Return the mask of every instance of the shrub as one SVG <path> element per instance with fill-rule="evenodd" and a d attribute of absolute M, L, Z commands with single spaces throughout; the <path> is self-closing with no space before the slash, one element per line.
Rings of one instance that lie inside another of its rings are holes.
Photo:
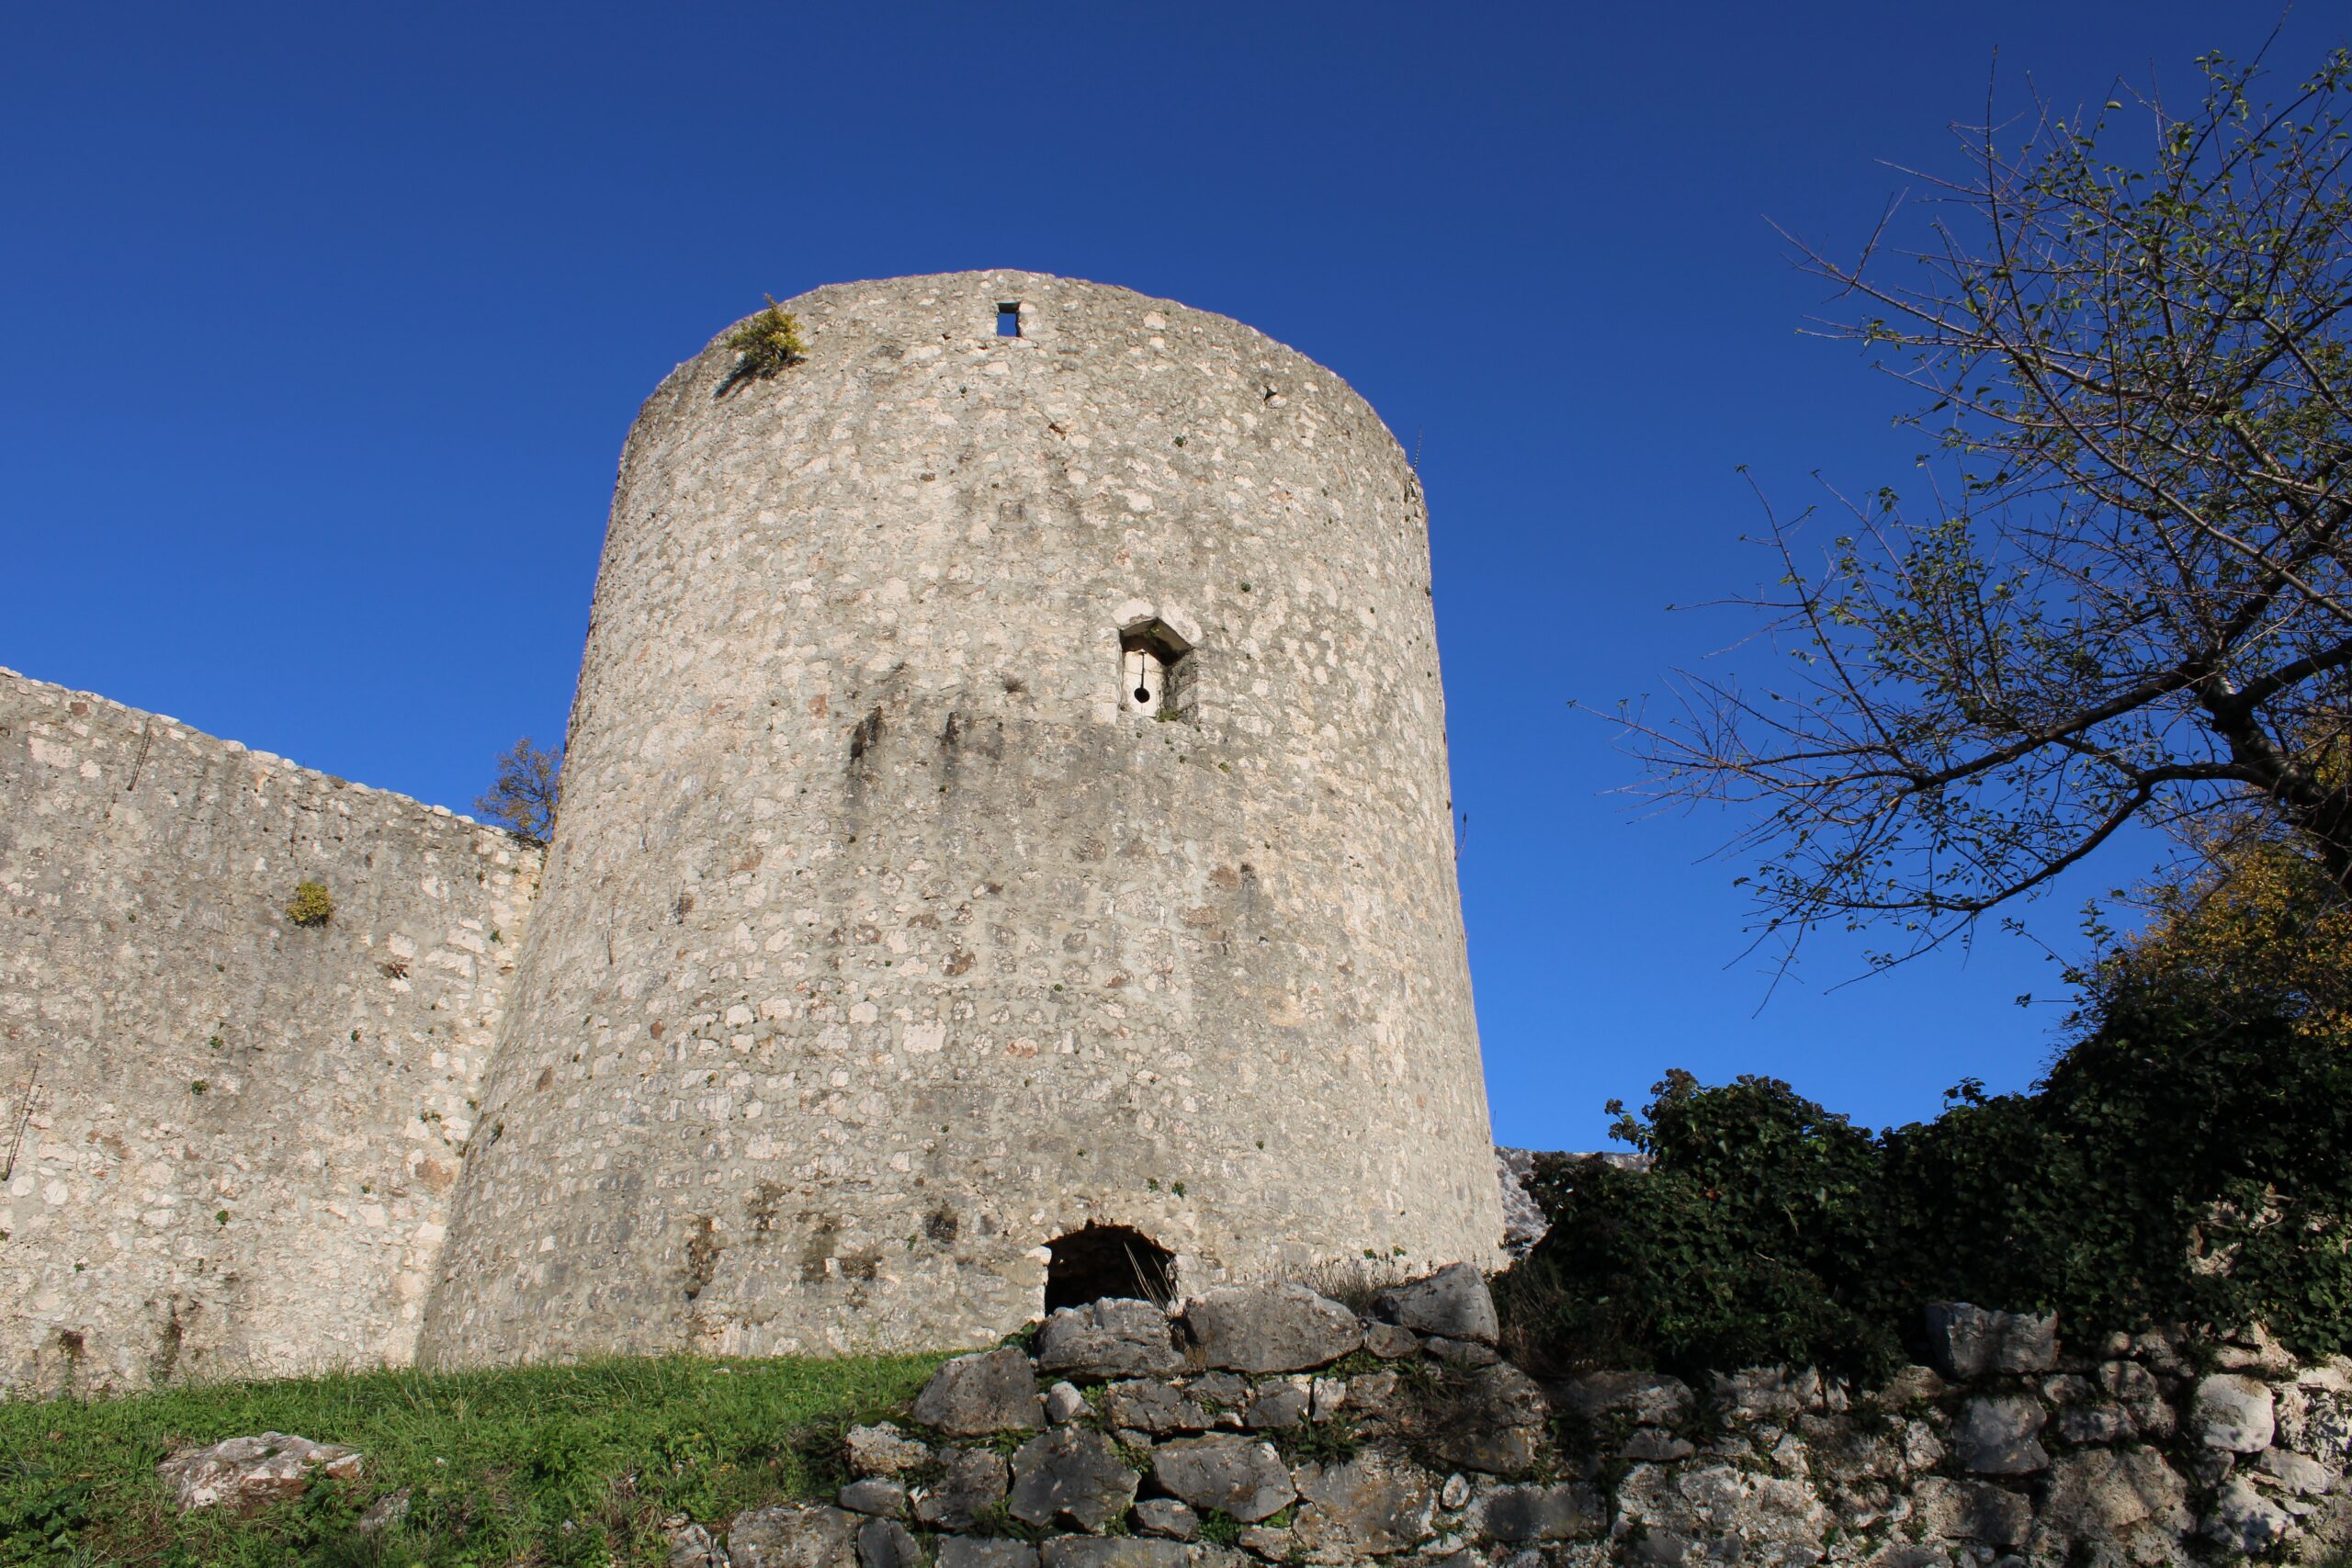
<path fill-rule="evenodd" d="M 333 916 L 334 906 L 333 897 L 324 885 L 315 880 L 305 879 L 298 884 L 284 910 L 287 919 L 296 926 L 315 927 L 325 924 Z"/>
<path fill-rule="evenodd" d="M 1553 1228 L 1496 1291 L 1515 1350 L 1557 1371 L 1604 1364 L 1695 1372 L 1767 1362 L 1811 1363 L 1865 1375 L 1884 1371 L 1902 1354 L 1926 1301 L 1954 1298 L 2009 1310 L 2055 1311 L 2070 1338 L 2174 1323 L 2207 1336 L 2262 1326 L 2306 1359 L 2352 1349 L 2352 1039 L 2312 1006 L 2301 978 L 2263 993 L 2240 972 L 2225 986 L 2210 962 L 2166 965 L 2144 952 L 2103 972 L 2075 1042 L 2031 1093 L 1992 1096 L 1964 1082 L 1938 1118 L 1871 1136 L 1769 1078 L 1704 1088 L 1685 1073 L 1669 1074 L 1641 1118 L 1623 1117 L 1617 1132 L 1653 1158 L 1646 1173 L 1556 1156 L 1538 1162 L 1532 1191 Z"/>
<path fill-rule="evenodd" d="M 727 346 L 741 355 L 737 374 L 770 378 L 787 366 L 806 356 L 807 350 L 795 316 L 782 310 L 770 296 L 765 309 L 732 329 L 725 341 Z"/>
<path fill-rule="evenodd" d="M 1878 1247 L 1882 1160 L 1872 1138 L 1775 1080 L 1749 1077 L 1713 1089 L 1679 1070 L 1658 1085 L 1645 1122 L 1620 1114 L 1619 1133 L 1652 1157 L 1648 1171 L 1619 1170 L 1601 1159 L 1539 1159 L 1532 1190 L 1553 1222 L 1549 1235 L 1497 1287 L 1515 1352 L 1544 1370 L 1565 1371 L 1586 1366 L 1653 1367 L 1685 1372 L 1777 1362 L 1821 1364 L 1872 1372 L 1896 1364 L 1900 1343 L 1875 1314 L 1866 1260 Z"/>

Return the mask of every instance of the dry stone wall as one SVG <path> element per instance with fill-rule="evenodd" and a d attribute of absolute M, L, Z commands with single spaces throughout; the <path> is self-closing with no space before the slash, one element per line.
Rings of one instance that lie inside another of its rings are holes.
<path fill-rule="evenodd" d="M 1094 1222 L 1133 1227 L 1170 1251 L 1186 1289 L 1362 1257 L 1491 1262 L 1502 1232 L 1459 911 L 1424 507 L 1416 477 L 1380 419 L 1333 374 L 1238 322 L 1113 288 L 999 271 L 830 287 L 793 300 L 808 354 L 773 379 L 744 378 L 722 341 L 676 370 L 644 407 L 624 451 L 567 752 L 565 807 L 485 1106 L 505 1134 L 470 1157 L 423 1352 L 441 1364 L 602 1351 L 805 1352 L 983 1344 L 1040 1312 L 1051 1240 Z"/>
<path fill-rule="evenodd" d="M 2352 1362 L 2301 1367 L 2264 1344 L 2189 1347 L 2160 1333 L 2071 1351 L 2052 1322 L 1947 1303 L 1928 1325 L 1934 1359 L 1872 1389 L 1856 1389 L 1807 1370 L 1754 1369 L 1696 1386 L 1652 1372 L 1600 1371 L 1542 1382 L 1498 1356 L 1484 1280 L 1460 1268 L 1387 1293 L 1363 1316 L 1294 1286 L 1225 1288 L 1168 1312 L 1143 1301 L 1105 1301 L 1053 1314 L 1032 1344 L 949 1360 L 901 1421 L 851 1429 L 842 1459 L 851 1478 L 830 1504 L 775 1503 L 721 1520 L 671 1519 L 672 1568 L 1251 1568 L 1255 1564 L 1428 1563 L 1447 1568 L 2212 1568 L 2241 1562 L 2338 1562 L 2352 1527 L 2344 1478 L 2352 1455 Z"/>
<path fill-rule="evenodd" d="M 410 1360 L 463 1151 L 476 1132 L 475 1100 L 536 886 L 540 852 L 509 834 L 196 732 L 176 721 L 0 671 L 0 1392 L 110 1391 L 174 1377 L 262 1376 Z M 334 904 L 323 925 L 296 927 L 284 909 L 302 880 L 323 884 Z"/>

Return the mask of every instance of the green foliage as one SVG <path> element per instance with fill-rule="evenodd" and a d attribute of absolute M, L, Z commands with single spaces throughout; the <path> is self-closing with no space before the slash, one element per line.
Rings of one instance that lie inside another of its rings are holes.
<path fill-rule="evenodd" d="M 1662 1366 L 1684 1371 L 1781 1362 L 1883 1371 L 1899 1358 L 1899 1340 L 1873 1314 L 1866 1290 L 1884 1201 L 1880 1153 L 1871 1137 L 1772 1079 L 1747 1077 L 1712 1089 L 1679 1070 L 1659 1084 L 1645 1123 L 1623 1115 L 1618 1130 L 1653 1160 L 1648 1172 L 1620 1170 L 1599 1159 L 1539 1161 L 1533 1193 L 1554 1222 L 1550 1235 L 1497 1288 L 1518 1351 L 1540 1366 Z"/>
<path fill-rule="evenodd" d="M 273 1382 L 177 1388 L 107 1401 L 0 1402 L 0 1565 L 85 1562 L 431 1565 L 659 1562 L 660 1519 L 673 1511 L 712 1520 L 763 1503 L 829 1495 L 842 1426 L 895 1412 L 914 1393 L 938 1357 L 816 1360 L 628 1359 L 455 1373 L 385 1371 Z M 356 1446 L 366 1457 L 364 1478 L 349 1483 L 316 1482 L 300 1499 L 237 1518 L 220 1509 L 179 1516 L 153 1470 L 172 1449 L 269 1429 Z M 405 1488 L 412 1499 L 406 1522 L 372 1537 L 356 1533 L 358 1517 L 377 1500 Z"/>
<path fill-rule="evenodd" d="M 743 321 L 729 333 L 725 344 L 740 355 L 737 375 L 771 378 L 787 366 L 806 356 L 807 347 L 800 335 L 796 316 L 783 310 L 770 296 L 766 309 Z"/>
<path fill-rule="evenodd" d="M 2263 1325 L 2299 1355 L 2320 1356 L 2352 1348 L 2352 1042 L 2338 1034 L 2315 1039 L 2290 1015 L 2214 1010 L 2203 974 L 2169 987 L 2163 969 L 2143 969 L 2101 998 L 2096 1025 L 2059 1059 L 2035 1093 L 1992 1097 L 1964 1083 L 1940 1117 L 1871 1137 L 1770 1079 L 1708 1088 L 1679 1073 L 1660 1084 L 1645 1121 L 1628 1118 L 1620 1130 L 1655 1160 L 1646 1174 L 1559 1158 L 1539 1163 L 1534 1196 L 1555 1221 L 1551 1233 L 1497 1288 L 1514 1346 L 1551 1367 L 1653 1366 L 1686 1373 L 1766 1362 L 1807 1362 L 1860 1373 L 1883 1371 L 1902 1354 L 1926 1301 L 1952 1298 L 2010 1310 L 2055 1311 L 2070 1338 L 2169 1323 L 2212 1334 Z"/>
<path fill-rule="evenodd" d="M 314 880 L 306 879 L 298 884 L 284 910 L 287 919 L 297 926 L 314 927 L 325 924 L 333 916 L 334 906 L 334 899 L 324 885 Z"/>
<path fill-rule="evenodd" d="M 1208 1545 L 1229 1550 L 1237 1546 L 1245 1527 L 1230 1514 L 1221 1509 L 1210 1508 L 1200 1515 L 1197 1532 L 1199 1540 Z"/>

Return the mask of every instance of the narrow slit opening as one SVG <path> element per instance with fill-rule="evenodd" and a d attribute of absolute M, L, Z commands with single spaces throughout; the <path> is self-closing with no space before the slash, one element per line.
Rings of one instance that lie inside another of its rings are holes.
<path fill-rule="evenodd" d="M 997 310 L 997 335 L 1001 337 L 1017 337 L 1022 336 L 1019 302 L 999 303 Z"/>

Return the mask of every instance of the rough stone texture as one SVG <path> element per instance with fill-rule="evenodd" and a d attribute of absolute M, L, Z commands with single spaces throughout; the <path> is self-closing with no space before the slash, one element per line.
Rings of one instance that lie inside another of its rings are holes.
<path fill-rule="evenodd" d="M 1283 1382 L 1261 1390 L 1249 1404 L 1243 1415 L 1243 1426 L 1253 1430 L 1272 1430 L 1292 1427 L 1308 1419 L 1311 1413 L 1311 1394 L 1309 1390 L 1289 1382 Z"/>
<path fill-rule="evenodd" d="M 1947 1378 L 1966 1381 L 1995 1373 L 2032 1373 L 2049 1371 L 2056 1362 L 2055 1318 L 1985 1310 L 1965 1303 L 1936 1303 L 1928 1304 L 1923 1316 L 1935 1369 Z"/>
<path fill-rule="evenodd" d="M 1532 1179 L 1537 1152 L 1499 1146 L 1495 1149 L 1498 1180 L 1504 1224 L 1503 1246 L 1507 1254 L 1513 1258 L 1523 1257 L 1548 1231 L 1550 1224 L 1526 1186 Z"/>
<path fill-rule="evenodd" d="M 1038 1365 L 1040 1371 L 1089 1379 L 1163 1374 L 1182 1370 L 1186 1362 L 1173 1347 L 1172 1325 L 1164 1311 L 1148 1301 L 1102 1300 L 1083 1307 L 1058 1309 L 1047 1318 L 1038 1338 Z"/>
<path fill-rule="evenodd" d="M 1257 1374 L 1295 1371 L 1324 1366 L 1361 1347 L 1363 1332 L 1354 1314 L 1342 1305 L 1294 1283 L 1262 1283 L 1215 1289 L 1185 1303 L 1182 1320 L 1197 1355 L 1208 1368 Z"/>
<path fill-rule="evenodd" d="M 0 1209 L 0 1393 L 106 1393 L 182 1378 L 270 1377 L 410 1360 L 464 1155 L 491 1140 L 473 1111 L 538 875 L 539 850 L 504 832 L 197 732 L 177 721 L 0 671 L 0 1113 L 25 1129 Z M 299 881 L 326 885 L 335 910 L 323 927 L 296 928 L 282 912 Z"/>
<path fill-rule="evenodd" d="M 2261 1380 L 2236 1373 L 2215 1373 L 2198 1382 L 2194 1399 L 2193 1420 L 2199 1438 L 2205 1446 L 2235 1453 L 2255 1454 L 2268 1447 L 2275 1433 L 2275 1404 L 2273 1392 Z"/>
<path fill-rule="evenodd" d="M 1678 1471 L 1660 1466 L 1636 1466 L 1618 1486 L 1619 1516 L 1653 1532 L 1686 1540 L 1713 1540 L 1773 1548 L 1777 1562 L 1808 1562 L 1817 1559 L 1832 1516 L 1812 1487 L 1798 1480 L 1718 1464 Z"/>
<path fill-rule="evenodd" d="M 1084 1394 L 1072 1383 L 1063 1381 L 1053 1383 L 1045 1393 L 1044 1410 L 1048 1422 L 1057 1425 L 1065 1424 L 1084 1415 L 1089 1408 Z"/>
<path fill-rule="evenodd" d="M 1436 1495 L 1427 1478 L 1417 1470 L 1377 1454 L 1365 1454 L 1339 1465 L 1302 1467 L 1296 1483 L 1302 1501 L 1292 1533 L 1299 1547 L 1319 1560 L 1353 1555 L 1382 1555 L 1409 1549 L 1430 1537 Z"/>
<path fill-rule="evenodd" d="M 1161 1443 L 1153 1450 L 1150 1473 L 1154 1485 L 1199 1511 L 1218 1510 L 1244 1523 L 1257 1523 L 1286 1506 L 1296 1496 L 1287 1468 L 1270 1444 L 1228 1434 L 1217 1434 Z"/>
<path fill-rule="evenodd" d="M 1446 1463 L 1508 1476 L 1519 1475 L 1532 1468 L 1549 1410 L 1540 1387 L 1519 1368 L 1507 1363 L 1465 1375 L 1448 1387 L 1429 1416 L 1423 1437 L 1430 1452 Z"/>
<path fill-rule="evenodd" d="M 2266 1551 L 2284 1540 L 2292 1527 L 2292 1518 L 2286 1509 L 2259 1493 L 2246 1478 L 2234 1475 L 2223 1483 L 2214 1501 L 2213 1515 L 2207 1532 L 2233 1551 L 2251 1556 Z"/>
<path fill-rule="evenodd" d="M 1560 1540 L 1599 1532 L 1608 1522 L 1607 1507 L 1595 1489 L 1584 1483 L 1571 1483 L 1549 1486 L 1511 1486 L 1497 1489 L 1481 1500 L 1476 1526 L 1487 1537 L 1510 1546 Z"/>
<path fill-rule="evenodd" d="M 857 1476 L 899 1476 L 919 1469 L 930 1461 L 931 1450 L 925 1444 L 906 1438 L 895 1424 L 885 1422 L 877 1425 L 851 1427 L 844 1439 L 848 1467 Z"/>
<path fill-rule="evenodd" d="M 853 1568 L 858 1562 L 859 1517 L 835 1507 L 782 1505 L 748 1510 L 736 1516 L 727 1530 L 726 1547 L 733 1568 Z"/>
<path fill-rule="evenodd" d="M 1921 1479 L 1915 1491 L 1915 1517 L 1928 1536 L 2002 1548 L 2019 1547 L 2029 1539 L 2035 1515 L 2030 1499 L 1985 1482 L 1931 1476 Z"/>
<path fill-rule="evenodd" d="M 1063 1520 L 1084 1530 L 1098 1531 L 1125 1514 L 1133 1500 L 1139 1482 L 1109 1438 L 1091 1430 L 1068 1427 L 1030 1440 L 1015 1452 L 1012 1461 L 1012 1483 L 1008 1507 L 1015 1517 L 1033 1525 L 1046 1526 Z"/>
<path fill-rule="evenodd" d="M 1137 1539 L 1107 1540 L 1090 1537 L 1066 1537 L 1046 1540 L 1040 1551 L 1043 1568 L 1194 1568 L 1222 1560 L 1225 1554 L 1165 1540 Z"/>
<path fill-rule="evenodd" d="M 1007 1347 L 994 1351 L 955 1358 L 941 1365 L 912 1404 L 913 1418 L 950 1437 L 971 1437 L 1041 1425 L 1040 1401 L 1035 1386 L 1035 1375 L 1029 1357 L 1017 1348 Z"/>
<path fill-rule="evenodd" d="M 836 1499 L 837 1505 L 846 1510 L 863 1515 L 897 1517 L 905 1511 L 908 1496 L 906 1488 L 896 1481 L 880 1478 L 866 1478 L 852 1482 L 841 1488 Z"/>
<path fill-rule="evenodd" d="M 857 1537 L 857 1552 L 860 1568 L 922 1568 L 924 1559 L 921 1548 L 910 1531 L 893 1518 L 871 1517 L 859 1527 Z"/>
<path fill-rule="evenodd" d="M 1018 1540 L 955 1536 L 944 1538 L 937 1544 L 936 1568 L 1038 1568 L 1037 1548 Z"/>
<path fill-rule="evenodd" d="M 2064 1540 L 2135 1540 L 2148 1528 L 2167 1540 L 2188 1530 L 2193 1521 L 2187 1505 L 2187 1484 L 2154 1450 L 2088 1450 L 2062 1457 L 2053 1467 L 2041 1517 L 2041 1527 Z"/>
<path fill-rule="evenodd" d="M 1213 1424 L 1207 1409 L 1175 1385 L 1156 1382 L 1131 1382 L 1111 1385 L 1103 1399 L 1104 1419 L 1114 1427 L 1132 1429 L 1157 1436 L 1204 1431 Z"/>
<path fill-rule="evenodd" d="M 1694 1408 L 1694 1395 L 1687 1383 L 1669 1375 L 1650 1372 L 1597 1371 L 1570 1379 L 1557 1389 L 1557 1397 L 1567 1409 L 1589 1422 L 1617 1414 L 1645 1424 L 1672 1425 L 1689 1418 Z"/>
<path fill-rule="evenodd" d="M 1136 1526 L 1145 1534 L 1188 1541 L 1197 1535 L 1199 1521 L 1194 1509 L 1173 1498 L 1145 1498 L 1137 1501 L 1134 1508 Z"/>
<path fill-rule="evenodd" d="M 706 1527 L 681 1517 L 665 1522 L 663 1529 L 666 1549 L 663 1560 L 665 1568 L 730 1568 L 729 1560 L 722 1546 Z"/>
<path fill-rule="evenodd" d="M 1483 1273 L 1468 1264 L 1454 1264 L 1423 1279 L 1385 1290 L 1375 1298 L 1374 1310 L 1381 1318 L 1420 1333 L 1492 1346 L 1500 1336 L 1498 1314 Z"/>
<path fill-rule="evenodd" d="M 2009 1395 L 1969 1399 L 1952 1431 L 1953 1452 L 1963 1467 L 1979 1474 L 2019 1475 L 2036 1472 L 2049 1467 L 2049 1455 L 2037 1438 L 2047 1419 L 2047 1413 L 2038 1402 L 2029 1397 Z"/>
<path fill-rule="evenodd" d="M 1014 1456 L 1020 1485 L 1002 1518 L 1009 1468 L 989 1445 L 944 1450 L 911 1496 L 920 1527 L 942 1532 L 941 1568 L 989 1568 L 952 1543 L 968 1530 L 1080 1529 L 1106 1539 L 1047 1544 L 1045 1561 L 1237 1568 L 1249 1562 L 1351 1568 L 1406 1554 L 1427 1568 L 2222 1568 L 2253 1554 L 2284 1564 L 2334 1563 L 2352 1541 L 2352 1500 L 2342 1492 L 2340 1401 L 2352 1398 L 2352 1359 L 2301 1368 L 2272 1354 L 2265 1389 L 2276 1405 L 2275 1444 L 2250 1457 L 2192 1441 L 2161 1449 L 2130 1435 L 2083 1447 L 2064 1437 L 2064 1416 L 2093 1411 L 2131 1422 L 2109 1391 L 2189 1404 L 2211 1346 L 2115 1338 L 2041 1375 L 1996 1371 L 1952 1385 L 1919 1366 L 1862 1389 L 1809 1369 L 1759 1367 L 1715 1376 L 1703 1405 L 1682 1382 L 1653 1373 L 1588 1373 L 1547 1391 L 1509 1364 L 1470 1374 L 1445 1365 L 1432 1347 L 1413 1361 L 1340 1377 L 1334 1367 L 1252 1376 L 1222 1370 L 1120 1382 Z M 1311 1404 L 1317 1425 L 1287 1427 L 1272 1444 L 1231 1430 L 1177 1438 L 1147 1430 L 1171 1411 L 1227 1422 L 1280 1405 L 1295 1424 Z M 860 1528 L 861 1568 L 911 1568 L 899 1527 L 880 1517 Z M 843 1503 L 889 1513 L 895 1485 L 867 1479 L 842 1494 Z M 891 1435 L 863 1427 L 851 1441 L 871 1452 Z M 2145 1388 L 2118 1367 L 2151 1372 Z M 1547 1396 L 1569 1420 L 1551 1422 Z"/>
<path fill-rule="evenodd" d="M 339 1479 L 353 1479 L 360 1474 L 364 1460 L 356 1450 L 275 1431 L 175 1452 L 157 1466 L 157 1475 L 172 1487 L 176 1505 L 184 1511 L 223 1506 L 247 1509 L 297 1495 L 309 1486 L 313 1472 Z"/>
<path fill-rule="evenodd" d="M 938 1473 L 913 1495 L 916 1518 L 927 1526 L 954 1529 L 970 1529 L 977 1517 L 1006 1499 L 1010 1485 L 1010 1470 L 1005 1457 L 985 1449 L 961 1450 L 951 1449 L 942 1451 Z"/>
<path fill-rule="evenodd" d="M 1376 415 L 1331 373 L 1238 322 L 1111 287 L 995 271 L 828 287 L 792 300 L 809 355 L 772 380 L 735 380 L 735 356 L 716 340 L 650 399 L 625 447 L 567 750 L 568 800 L 483 1104 L 508 1133 L 469 1160 L 423 1343 L 435 1364 L 684 1348 L 746 1355 L 986 1344 L 1039 1312 L 1046 1241 L 1092 1220 L 1133 1225 L 1173 1251 L 1185 1292 L 1375 1253 L 1414 1266 L 1497 1262 L 1502 1228 L 1459 914 L 1423 498 L 1408 461 Z M 1155 617 L 1189 643 L 1168 723 L 1124 697 L 1121 628 Z M 995 335 L 1003 301 L 1020 302 L 1021 337 Z"/>

